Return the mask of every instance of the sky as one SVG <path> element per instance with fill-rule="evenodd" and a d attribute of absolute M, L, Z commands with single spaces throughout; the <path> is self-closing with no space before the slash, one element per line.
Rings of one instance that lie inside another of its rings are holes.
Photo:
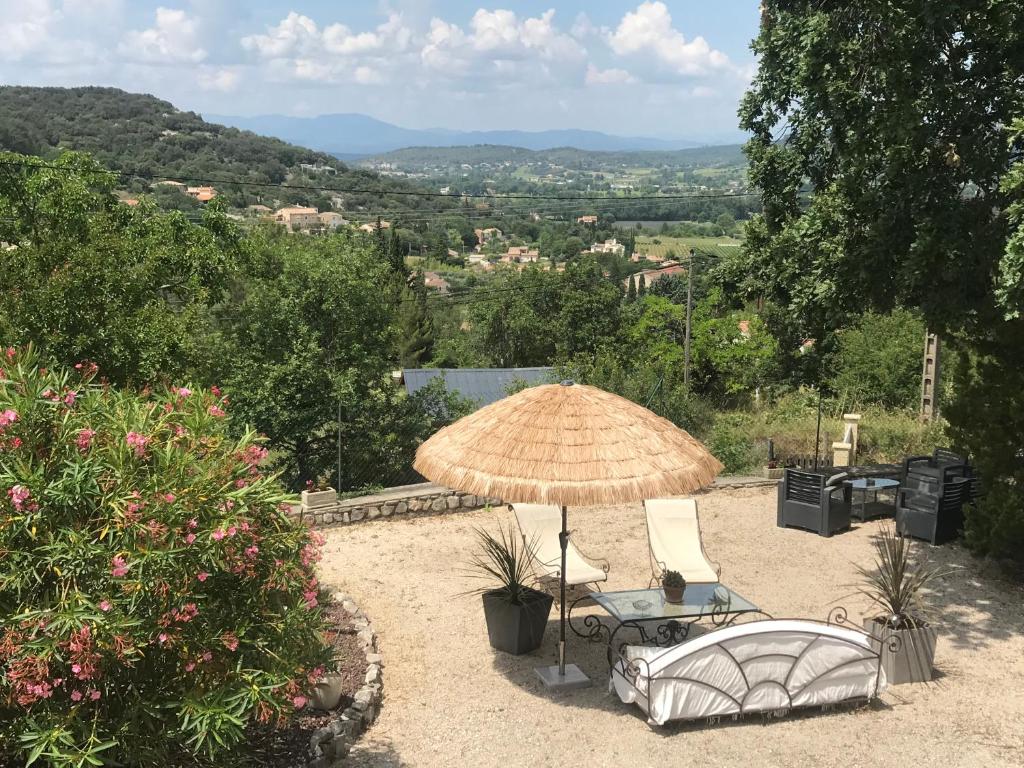
<path fill-rule="evenodd" d="M 222 115 L 362 113 L 409 128 L 447 128 L 464 130 L 586 128 L 621 135 L 730 141 L 740 138 L 735 111 L 757 65 L 748 45 L 757 32 L 759 17 L 757 0 L 520 0 L 491 3 L 484 0 L 247 0 L 0 0 L 0 83 L 27 85 L 101 85 L 154 94 L 183 109 Z"/>

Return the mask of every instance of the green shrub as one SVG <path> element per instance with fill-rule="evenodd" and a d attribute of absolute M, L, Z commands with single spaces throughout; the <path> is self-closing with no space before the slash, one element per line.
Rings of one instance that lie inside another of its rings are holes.
<path fill-rule="evenodd" d="M 259 470 L 266 452 L 251 432 L 232 440 L 225 429 L 225 400 L 215 391 L 191 391 L 185 387 L 135 394 L 93 384 L 93 365 L 81 363 L 77 371 L 40 369 L 34 351 L 9 349 L 0 361 L 0 659 L 0 762 L 40 760 L 54 766 L 212 763 L 241 741 L 248 723 L 281 721 L 306 703 L 304 694 L 327 660 L 314 566 L 318 555 L 315 535 L 285 514 L 281 486 Z"/>
<path fill-rule="evenodd" d="M 999 560 L 1016 561 L 1016 567 L 1024 575 L 1021 554 L 1024 550 L 1024 510 L 1022 506 L 1020 490 L 1009 483 L 1000 482 L 987 487 L 983 497 L 965 509 L 965 542 L 975 551 L 987 554 Z"/>
<path fill-rule="evenodd" d="M 725 474 L 740 474 L 753 471 L 756 467 L 765 465 L 766 454 L 755 441 L 749 428 L 750 422 L 742 413 L 721 414 L 714 424 L 707 441 L 707 446 L 713 455 L 723 463 Z"/>

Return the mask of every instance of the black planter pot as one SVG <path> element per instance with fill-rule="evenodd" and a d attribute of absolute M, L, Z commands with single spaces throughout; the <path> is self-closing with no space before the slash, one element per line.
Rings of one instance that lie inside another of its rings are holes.
<path fill-rule="evenodd" d="M 553 601 L 553 596 L 536 590 L 528 589 L 523 603 L 519 605 L 510 604 L 499 590 L 485 592 L 482 597 L 490 644 L 494 648 L 514 655 L 518 655 L 531 652 L 540 647 Z"/>

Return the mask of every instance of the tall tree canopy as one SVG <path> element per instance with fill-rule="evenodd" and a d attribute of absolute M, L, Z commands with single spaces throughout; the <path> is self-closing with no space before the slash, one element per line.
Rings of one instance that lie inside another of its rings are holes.
<path fill-rule="evenodd" d="M 741 108 L 742 126 L 754 134 L 747 147 L 752 179 L 763 191 L 763 212 L 747 227 L 746 269 L 750 293 L 765 293 L 802 322 L 807 337 L 830 332 L 867 307 L 885 311 L 899 305 L 920 309 L 927 325 L 966 350 L 956 398 L 947 411 L 955 437 L 978 457 L 990 485 L 1015 489 L 1016 520 L 1024 521 L 1024 471 L 1017 456 L 1024 427 L 1021 388 L 1004 363 L 1024 359 L 1024 320 L 1020 320 L 1021 275 L 1010 239 L 1013 224 L 1007 209 L 1021 189 L 1006 179 L 1019 171 L 1024 142 L 1007 129 L 1024 111 L 1024 6 L 1014 0 L 899 0 L 865 0 L 825 3 L 809 0 L 766 0 L 756 49 L 761 67 Z M 1015 542 L 976 521 L 968 521 L 969 538 L 985 551 L 1019 552 L 1024 544 L 1024 524 L 1014 528 Z"/>

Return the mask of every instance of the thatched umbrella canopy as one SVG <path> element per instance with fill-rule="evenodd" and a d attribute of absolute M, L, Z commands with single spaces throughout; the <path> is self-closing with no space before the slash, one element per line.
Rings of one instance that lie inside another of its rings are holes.
<path fill-rule="evenodd" d="M 452 489 L 511 502 L 552 504 L 562 507 L 562 633 L 559 671 L 564 679 L 564 653 L 565 551 L 568 540 L 566 507 L 633 503 L 652 498 L 686 494 L 710 484 L 723 467 L 702 444 L 673 423 L 626 399 L 591 386 L 566 383 L 532 387 L 483 408 L 436 433 L 418 448 L 414 468 L 426 478 Z"/>

